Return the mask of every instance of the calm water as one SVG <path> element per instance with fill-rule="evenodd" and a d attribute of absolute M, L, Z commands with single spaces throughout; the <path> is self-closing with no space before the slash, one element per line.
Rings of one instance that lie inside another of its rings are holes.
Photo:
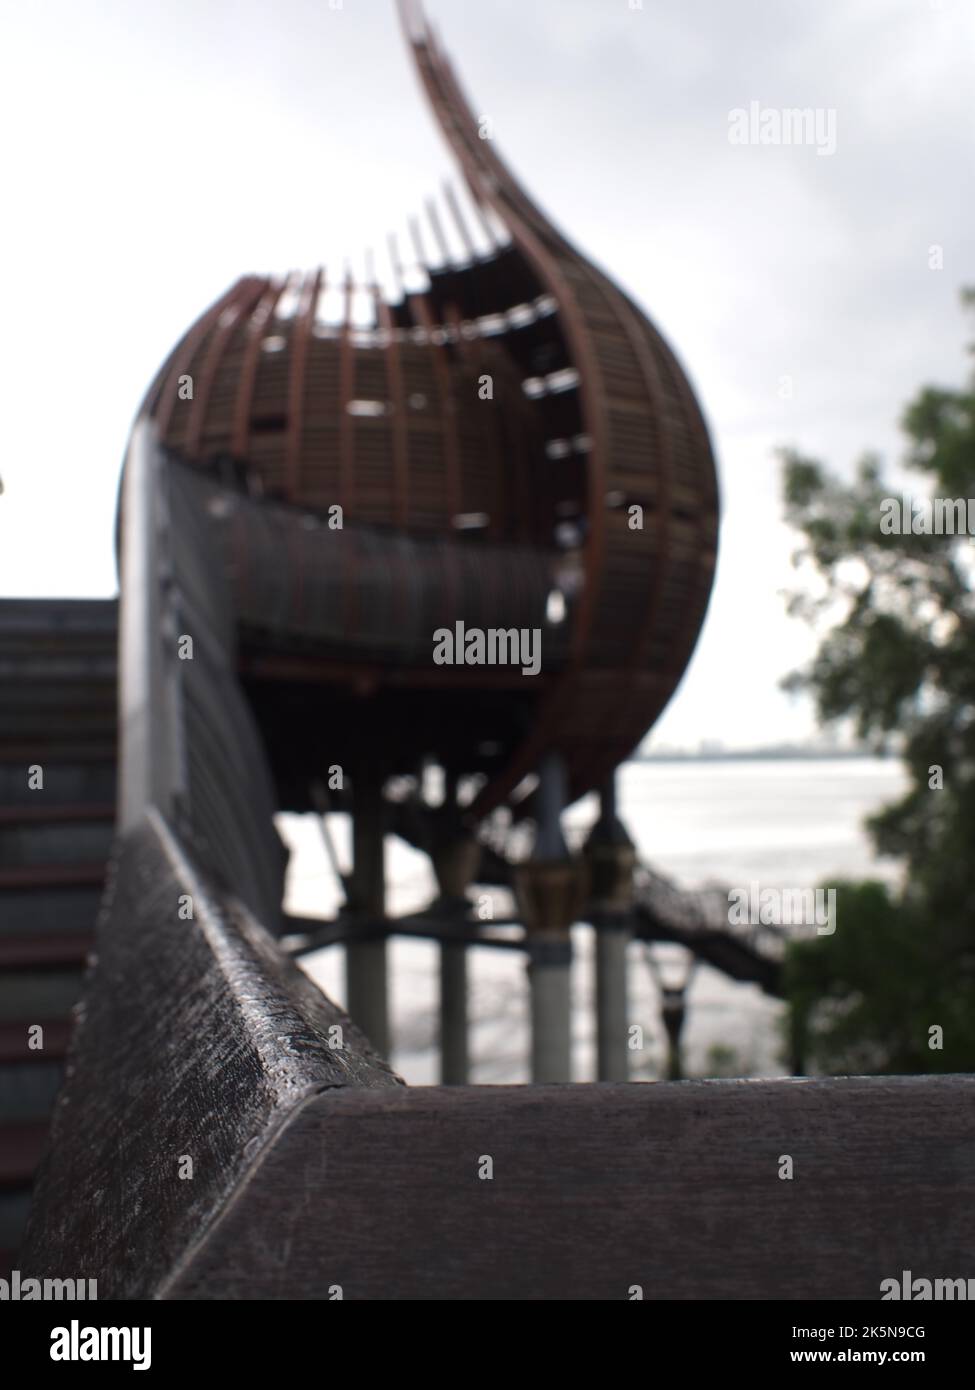
<path fill-rule="evenodd" d="M 903 770 L 897 762 L 866 759 L 628 764 L 621 773 L 619 793 L 621 811 L 644 859 L 688 887 L 708 883 L 804 888 L 845 876 L 894 875 L 892 866 L 875 863 L 861 822 L 907 787 Z M 705 966 L 693 975 L 685 1040 L 685 1065 L 690 1074 L 715 1074 L 712 1047 L 733 1048 L 735 1061 L 729 1069 L 747 1075 L 781 1074 L 777 1025 L 780 1007 L 754 986 L 736 984 Z M 483 949 L 471 953 L 474 1081 L 519 1082 L 528 1080 L 527 984 L 522 956 Z M 391 948 L 395 1066 L 412 1085 L 438 1080 L 435 1042 L 437 949 L 429 943 L 397 940 Z M 314 819 L 282 816 L 279 827 L 293 849 L 288 888 L 288 910 L 303 915 L 331 915 L 339 897 Z M 656 990 L 641 946 L 631 946 L 631 1019 L 645 1029 L 646 1050 L 634 1056 L 640 1077 L 658 1076 L 664 1053 Z M 575 933 L 574 1001 L 575 1080 L 593 1078 L 591 931 L 580 927 Z M 396 841 L 386 851 L 394 913 L 421 907 L 433 891 L 427 860 Z M 306 963 L 310 974 L 339 1002 L 344 1002 L 342 952 L 321 952 Z M 595 815 L 594 801 L 580 803 L 566 818 L 570 838 L 582 837 Z M 343 817 L 332 817 L 333 830 L 343 861 L 349 863 L 348 826 Z M 659 948 L 666 968 L 681 973 L 685 954 L 676 948 Z"/>

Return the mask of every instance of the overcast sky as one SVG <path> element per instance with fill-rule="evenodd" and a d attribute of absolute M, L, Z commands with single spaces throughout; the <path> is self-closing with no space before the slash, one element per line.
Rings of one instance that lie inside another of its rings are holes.
<path fill-rule="evenodd" d="M 777 691 L 777 680 L 809 650 L 805 632 L 783 615 L 791 540 L 781 524 L 776 446 L 793 443 L 847 471 L 867 447 L 897 458 L 899 411 L 922 381 L 961 382 L 968 328 L 957 302 L 959 286 L 975 282 L 973 229 L 973 0 L 643 0 L 642 10 L 620 0 L 431 0 L 428 5 L 480 113 L 491 116 L 500 149 L 553 219 L 648 309 L 686 364 L 713 431 L 725 499 L 721 560 L 708 623 L 690 672 L 656 733 L 665 742 L 748 744 L 805 735 L 811 715 Z M 389 0 L 164 0 L 3 0 L 0 57 L 3 304 L 0 595 L 108 595 L 115 591 L 112 527 L 119 468 L 132 415 L 161 360 L 192 319 L 241 273 L 340 263 L 404 224 L 451 168 L 417 88 Z M 835 149 L 730 143 L 728 114 L 755 101 L 764 109 L 810 107 L 835 113 Z M 930 247 L 943 247 L 943 270 L 930 269 Z"/>

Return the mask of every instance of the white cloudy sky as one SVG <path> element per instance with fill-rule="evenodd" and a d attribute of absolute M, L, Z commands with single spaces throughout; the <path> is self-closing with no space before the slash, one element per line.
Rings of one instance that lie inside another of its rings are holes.
<path fill-rule="evenodd" d="M 650 310 L 687 365 L 713 427 L 726 510 L 716 597 L 692 669 L 657 732 L 665 741 L 750 743 L 805 734 L 810 714 L 777 692 L 777 680 L 808 649 L 806 634 L 785 619 L 779 591 L 788 580 L 789 538 L 781 526 L 775 446 L 794 442 L 846 469 L 867 446 L 898 456 L 897 415 L 921 380 L 960 381 L 967 327 L 957 305 L 959 285 L 975 282 L 975 238 L 971 237 L 974 7 L 970 0 L 647 0 L 641 11 L 620 0 L 430 0 L 429 7 L 480 109 L 493 118 L 499 146 L 552 216 Z M 183 328 L 240 273 L 339 263 L 417 211 L 447 167 L 401 42 L 391 0 L 256 0 L 3 0 L 0 56 L 3 306 L 0 365 L 4 410 L 0 520 L 0 594 L 110 595 L 115 587 L 111 526 L 119 467 L 131 418 L 149 378 Z M 838 150 L 731 146 L 727 113 L 754 100 L 767 107 L 835 107 Z M 943 246 L 944 270 L 928 269 L 931 245 Z M 783 375 L 795 382 L 791 401 L 778 394 Z"/>

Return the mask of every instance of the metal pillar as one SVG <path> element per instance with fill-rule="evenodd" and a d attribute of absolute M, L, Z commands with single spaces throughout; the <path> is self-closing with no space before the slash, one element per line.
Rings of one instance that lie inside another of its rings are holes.
<path fill-rule="evenodd" d="M 587 840 L 585 852 L 590 866 L 591 894 L 589 914 L 595 933 L 597 1080 L 608 1082 L 629 1081 L 628 947 L 631 937 L 629 917 L 633 896 L 633 871 L 636 859 L 635 848 L 616 812 L 615 780 L 612 776 L 601 790 L 601 813 Z"/>
<path fill-rule="evenodd" d="M 445 1085 L 464 1085 L 469 1079 L 468 967 L 467 946 L 462 942 L 444 941 L 440 948 L 440 1017 L 441 1083 Z M 441 895 L 431 911 L 448 919 L 463 919 L 469 907 L 466 891 L 476 874 L 480 858 L 480 845 L 471 837 L 451 833 L 440 843 L 435 845 L 431 856 Z"/>
<path fill-rule="evenodd" d="M 353 783 L 353 835 L 354 865 L 351 877 L 351 906 L 355 914 L 367 920 L 382 920 L 385 915 L 384 810 L 382 795 L 382 778 L 376 768 L 361 769 Z M 360 1027 L 379 1054 L 388 1058 L 390 1050 L 388 991 L 387 944 L 385 939 L 350 942 L 346 947 L 346 990 L 348 1013 L 355 1024 Z"/>
<path fill-rule="evenodd" d="M 568 797 L 564 764 L 558 756 L 550 755 L 542 765 L 537 795 L 538 829 L 533 859 L 519 868 L 516 877 L 516 891 L 527 934 L 532 1023 L 532 1081 L 539 1084 L 571 1082 L 571 928 L 586 895 L 588 872 L 585 862 L 571 857 L 561 832 L 560 815 Z"/>
<path fill-rule="evenodd" d="M 629 1080 L 628 988 L 627 959 L 630 933 L 624 921 L 617 924 L 602 923 L 596 931 L 595 944 L 596 1017 L 597 1033 L 597 1079 L 602 1082 L 624 1082 Z"/>
<path fill-rule="evenodd" d="M 440 1015 L 441 1085 L 465 1085 L 469 1080 L 468 996 L 467 948 L 464 944 L 443 942 L 440 949 Z"/>
<path fill-rule="evenodd" d="M 567 930 L 564 934 L 538 935 L 530 939 L 528 968 L 531 992 L 531 1080 L 537 1084 L 571 1083 L 571 968 L 572 956 L 571 939 Z"/>

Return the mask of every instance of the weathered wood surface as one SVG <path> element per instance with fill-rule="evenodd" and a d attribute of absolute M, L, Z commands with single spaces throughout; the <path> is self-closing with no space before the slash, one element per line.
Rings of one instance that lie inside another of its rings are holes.
<path fill-rule="evenodd" d="M 74 1043 L 19 1267 L 32 1276 L 96 1278 L 101 1298 L 253 1298 L 354 1299 L 627 1299 L 636 1285 L 646 1299 L 711 1298 L 877 1299 L 885 1277 L 968 1278 L 975 1241 L 975 1077 L 405 1090 L 344 1015 L 328 1002 L 245 911 L 215 894 L 156 814 L 124 840 L 113 864 L 85 1012 Z M 344 1030 L 341 1050 L 328 1046 L 335 1026 Z M 786 1155 L 794 1164 L 791 1181 L 779 1176 Z"/>
<path fill-rule="evenodd" d="M 144 997 L 145 1029 L 117 1039 L 140 1059 L 119 1061 L 112 1093 L 90 1102 L 69 1092 L 71 1104 L 91 1104 L 82 1134 L 61 1118 L 57 1150 L 41 1191 L 42 1219 L 20 1264 L 37 1275 L 72 1269 L 99 1279 L 100 1296 L 238 1299 L 364 1299 L 628 1299 L 637 1285 L 646 1299 L 879 1299 L 881 1281 L 908 1269 L 927 1277 L 968 1277 L 975 1240 L 975 1077 L 401 1090 L 380 1069 L 336 1077 L 320 1052 L 319 1026 L 297 1021 L 284 1001 L 258 1009 L 259 1026 L 233 1018 L 234 1000 L 267 990 L 250 975 L 253 961 L 226 970 L 213 1015 L 197 1015 L 202 995 L 187 964 L 187 1001 L 173 1022 L 193 1055 L 176 1055 Z M 189 1151 L 198 1157 L 193 1182 L 176 1181 L 176 1157 Z M 786 1154 L 795 1166 L 791 1181 L 779 1176 Z M 493 1162 L 493 1178 L 481 1178 L 486 1157 Z"/>
<path fill-rule="evenodd" d="M 880 1299 L 880 1281 L 908 1269 L 929 1277 L 970 1275 L 975 1238 L 975 1078 L 953 1077 L 512 1088 L 449 1088 L 320 1095 L 305 1106 L 266 1154 L 251 1185 L 228 1209 L 168 1289 L 173 1298 L 328 1298 L 337 1285 L 347 1299 L 627 1299 L 638 1284 L 645 1299 Z M 794 1180 L 779 1178 L 781 1156 L 793 1158 Z M 484 1155 L 493 1158 L 493 1180 L 477 1176 Z"/>
<path fill-rule="evenodd" d="M 124 841 L 112 866 L 97 938 L 97 960 L 87 985 L 85 1011 L 69 1055 L 68 1077 L 56 1108 L 49 1153 L 41 1167 L 20 1268 L 33 1271 L 77 1269 L 98 1280 L 99 1297 L 152 1297 L 177 1274 L 230 1198 L 246 1187 L 250 1173 L 287 1120 L 310 1096 L 346 1087 L 395 1087 L 401 1084 L 343 1013 L 330 1004 L 242 908 L 221 900 L 185 856 L 162 820 L 153 813 Z M 344 1047 L 331 1048 L 334 1027 L 341 1028 Z"/>

